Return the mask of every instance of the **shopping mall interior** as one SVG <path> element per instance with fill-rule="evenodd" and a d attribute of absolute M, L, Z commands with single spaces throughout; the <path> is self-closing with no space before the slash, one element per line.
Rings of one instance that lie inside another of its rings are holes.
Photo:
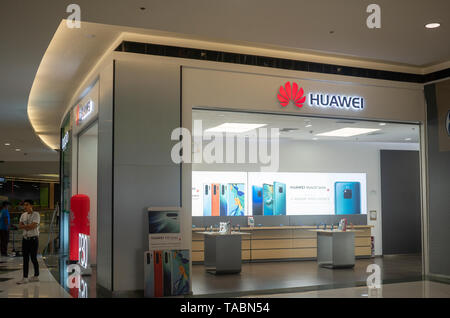
<path fill-rule="evenodd" d="M 450 8 L 449 0 L 377 1 L 345 0 L 345 6 L 335 1 L 176 1 L 145 0 L 113 1 L 3 1 L 1 12 L 3 47 L 1 54 L 0 117 L 0 298 L 169 298 L 181 301 L 208 298 L 450 298 L 450 194 Z M 39 277 L 24 273 L 24 264 L 36 253 Z"/>

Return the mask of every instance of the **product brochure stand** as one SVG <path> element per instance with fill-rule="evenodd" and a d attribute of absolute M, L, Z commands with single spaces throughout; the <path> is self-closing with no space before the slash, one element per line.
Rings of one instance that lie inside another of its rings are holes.
<path fill-rule="evenodd" d="M 334 230 L 312 230 L 317 232 L 317 262 L 320 267 L 331 268 L 351 268 L 355 266 L 354 243 L 355 230 L 346 231 Z"/>
<path fill-rule="evenodd" d="M 201 232 L 204 236 L 204 261 L 207 272 L 214 274 L 233 274 L 241 272 L 242 257 L 241 244 L 242 240 L 241 239 L 242 235 L 250 235 L 249 233 L 233 232 L 230 234 L 222 234 L 218 232 Z"/>

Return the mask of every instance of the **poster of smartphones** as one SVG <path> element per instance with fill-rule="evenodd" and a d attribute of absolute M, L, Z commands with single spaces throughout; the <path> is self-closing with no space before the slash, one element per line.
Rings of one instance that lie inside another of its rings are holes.
<path fill-rule="evenodd" d="M 194 171 L 192 177 L 192 212 L 194 216 L 231 216 L 254 215 L 322 215 L 367 214 L 366 173 L 300 173 L 240 172 Z"/>
<path fill-rule="evenodd" d="M 247 182 L 248 177 L 246 172 L 194 171 L 192 174 L 192 210 L 194 216 L 243 216 L 248 214 L 248 210 Z"/>
<path fill-rule="evenodd" d="M 145 297 L 152 297 L 174 296 L 190 294 L 190 282 L 189 267 L 190 253 L 188 249 L 182 249 L 182 238 L 181 234 L 182 214 L 180 208 L 174 207 L 151 207 L 147 211 L 148 221 L 149 251 L 144 254 Z"/>
<path fill-rule="evenodd" d="M 146 252 L 144 256 L 144 275 L 145 279 L 144 288 L 145 297 L 153 297 L 174 296 L 190 294 L 189 250 L 155 250 Z"/>
<path fill-rule="evenodd" d="M 181 211 L 177 208 L 170 209 L 164 208 L 148 208 L 148 223 L 149 245 L 149 250 L 162 249 L 180 249 L 182 241 L 181 238 Z"/>

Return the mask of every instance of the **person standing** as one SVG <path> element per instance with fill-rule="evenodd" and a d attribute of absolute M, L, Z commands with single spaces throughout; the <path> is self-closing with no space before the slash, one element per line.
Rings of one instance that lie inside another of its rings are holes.
<path fill-rule="evenodd" d="M 25 212 L 21 215 L 19 224 L 19 228 L 23 230 L 22 250 L 23 256 L 23 279 L 16 283 L 19 284 L 24 284 L 29 282 L 35 282 L 39 281 L 39 267 L 37 258 L 37 254 L 39 243 L 39 231 L 40 217 L 39 213 L 33 211 L 33 200 L 24 200 L 24 206 Z M 34 276 L 28 280 L 28 275 L 29 263 L 30 257 L 34 267 Z"/>
<path fill-rule="evenodd" d="M 8 256 L 7 251 L 8 251 L 9 233 L 10 219 L 9 210 L 10 202 L 6 201 L 4 201 L 1 208 L 0 215 L 0 246 L 1 256 Z"/>

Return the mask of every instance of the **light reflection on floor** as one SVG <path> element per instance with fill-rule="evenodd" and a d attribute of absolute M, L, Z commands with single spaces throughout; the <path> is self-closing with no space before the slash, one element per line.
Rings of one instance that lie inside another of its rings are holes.
<path fill-rule="evenodd" d="M 41 257 L 38 258 L 40 270 L 39 282 L 35 282 L 22 285 L 15 284 L 22 278 L 23 273 L 22 270 L 22 257 L 6 257 L 2 256 L 0 259 L 0 298 L 67 298 L 71 297 L 70 294 L 65 291 L 49 271 Z M 33 275 L 33 269 L 30 263 L 30 276 Z"/>

